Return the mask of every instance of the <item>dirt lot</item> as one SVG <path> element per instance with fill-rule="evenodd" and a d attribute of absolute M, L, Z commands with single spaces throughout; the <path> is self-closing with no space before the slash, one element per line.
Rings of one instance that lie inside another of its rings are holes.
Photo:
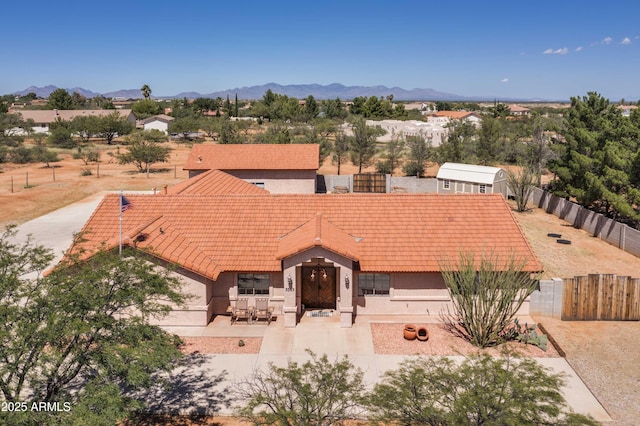
<path fill-rule="evenodd" d="M 181 169 L 191 149 L 187 146 L 174 144 L 170 162 L 156 165 L 150 177 L 136 172 L 134 167 L 117 165 L 107 152 L 116 152 L 117 146 L 99 146 L 102 152 L 99 176 L 96 163 L 88 166 L 80 160 L 73 160 L 70 153 L 61 154 L 62 161 L 53 164 L 55 169 L 35 165 L 15 166 L 4 164 L 0 176 L 0 224 L 24 222 L 104 190 L 148 190 L 174 184 L 187 178 L 187 173 Z M 640 322 L 564 322 L 548 318 L 534 318 L 540 321 L 566 352 L 568 360 L 613 417 L 616 425 L 635 425 L 640 417 L 640 355 L 637 348 L 640 337 Z M 569 277 L 591 273 L 614 273 L 620 275 L 640 276 L 640 260 L 580 230 L 576 230 L 561 220 L 537 208 L 526 213 L 514 213 L 545 269 L 543 277 Z M 187 420 L 187 424 L 213 424 L 234 426 L 245 424 L 237 419 L 213 418 Z M 558 233 L 572 241 L 572 245 L 560 245 L 546 235 L 551 232 Z M 320 173 L 337 173 L 329 158 L 320 169 Z M 357 167 L 343 164 L 341 172 L 345 174 L 357 172 Z M 92 176 L 81 176 L 81 171 L 87 168 L 92 169 Z M 151 422 L 144 421 L 136 424 L 170 424 L 165 421 Z M 30 187 L 25 188 L 27 172 Z M 429 170 L 428 175 L 435 175 L 435 168 Z"/>

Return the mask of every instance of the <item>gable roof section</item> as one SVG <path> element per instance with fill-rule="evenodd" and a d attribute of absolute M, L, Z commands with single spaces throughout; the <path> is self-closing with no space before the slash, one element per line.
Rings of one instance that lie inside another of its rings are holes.
<path fill-rule="evenodd" d="M 185 170 L 208 170 L 212 169 L 227 170 L 317 170 L 319 166 L 319 144 L 198 144 L 193 146 L 191 153 L 184 167 Z"/>
<path fill-rule="evenodd" d="M 270 193 L 266 190 L 219 170 L 209 170 L 185 181 L 179 183 L 167 189 L 167 194 L 175 195 L 179 194 L 188 195 L 199 195 L 203 196 L 221 194 L 266 194 Z"/>
<path fill-rule="evenodd" d="M 437 179 L 442 179 L 469 182 L 474 182 L 482 184 L 493 184 L 497 180 L 502 180 L 505 178 L 506 174 L 503 169 L 494 167 L 456 163 L 451 163 L 447 162 L 440 167 L 437 175 Z M 504 176 L 499 176 L 501 171 Z"/>
<path fill-rule="evenodd" d="M 470 116 L 479 117 L 478 115 L 472 112 L 466 111 L 449 111 L 446 110 L 442 111 L 438 111 L 433 114 L 434 116 L 439 117 L 447 117 L 451 119 L 456 119 L 461 120 L 470 117 Z"/>
<path fill-rule="evenodd" d="M 278 247 L 276 254 L 276 258 L 281 260 L 314 247 L 322 247 L 333 252 L 355 261 L 359 260 L 356 237 L 351 236 L 330 222 L 319 211 L 315 217 L 281 238 Z"/>
<path fill-rule="evenodd" d="M 146 118 L 142 120 L 142 124 L 148 124 L 156 121 L 160 121 L 168 124 L 169 123 L 175 120 L 175 118 L 164 114 L 159 114 L 161 115 L 156 115 Z"/>
<path fill-rule="evenodd" d="M 527 259 L 526 271 L 540 271 L 542 267 L 520 229 L 503 197 L 498 194 L 439 195 L 435 194 L 314 194 L 302 195 L 282 194 L 197 196 L 177 195 L 126 195 L 135 208 L 123 212 L 124 243 L 132 246 L 140 233 L 144 235 L 143 241 L 136 243 L 139 249 L 147 250 L 153 255 L 215 280 L 222 271 L 273 272 L 281 270 L 281 258 L 318 245 L 359 261 L 361 272 L 437 272 L 443 259 L 457 260 L 461 252 L 492 253 L 500 260 L 507 260 L 513 255 L 517 260 Z M 117 245 L 119 213 L 118 194 L 106 196 L 83 229 L 85 241 L 73 248 L 95 249 L 105 240 Z"/>

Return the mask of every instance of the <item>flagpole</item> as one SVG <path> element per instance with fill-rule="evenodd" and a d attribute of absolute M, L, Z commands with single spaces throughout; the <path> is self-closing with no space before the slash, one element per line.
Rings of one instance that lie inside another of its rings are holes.
<path fill-rule="evenodd" d="M 123 219 L 122 210 L 123 205 L 122 201 L 123 199 L 123 195 L 122 191 L 120 191 L 119 200 L 120 213 L 119 214 L 119 256 L 123 255 L 122 254 L 122 223 Z"/>

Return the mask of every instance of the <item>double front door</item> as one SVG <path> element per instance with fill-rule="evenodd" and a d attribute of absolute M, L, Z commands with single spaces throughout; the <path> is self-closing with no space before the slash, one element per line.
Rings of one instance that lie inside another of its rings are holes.
<path fill-rule="evenodd" d="M 316 265 L 318 266 L 302 266 L 301 270 L 302 276 L 301 302 L 306 308 L 327 309 L 335 309 L 336 305 L 336 268 L 331 266 Z"/>

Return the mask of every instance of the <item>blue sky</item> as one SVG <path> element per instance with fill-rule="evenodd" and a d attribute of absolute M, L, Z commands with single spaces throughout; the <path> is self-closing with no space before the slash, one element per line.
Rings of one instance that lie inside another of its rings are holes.
<path fill-rule="evenodd" d="M 315 83 L 433 89 L 464 96 L 563 99 L 596 91 L 611 99 L 640 99 L 640 4 L 637 0 L 600 2 L 545 0 L 533 2 L 495 1 L 458 1 L 452 2 L 412 1 L 261 1 L 110 1 L 40 0 L 3 3 L 0 52 L 0 93 L 8 93 L 34 86 L 80 87 L 99 92 L 142 87 L 146 82 L 157 96 L 172 95 L 185 91 L 209 92 L 268 83 L 291 84 Z"/>

